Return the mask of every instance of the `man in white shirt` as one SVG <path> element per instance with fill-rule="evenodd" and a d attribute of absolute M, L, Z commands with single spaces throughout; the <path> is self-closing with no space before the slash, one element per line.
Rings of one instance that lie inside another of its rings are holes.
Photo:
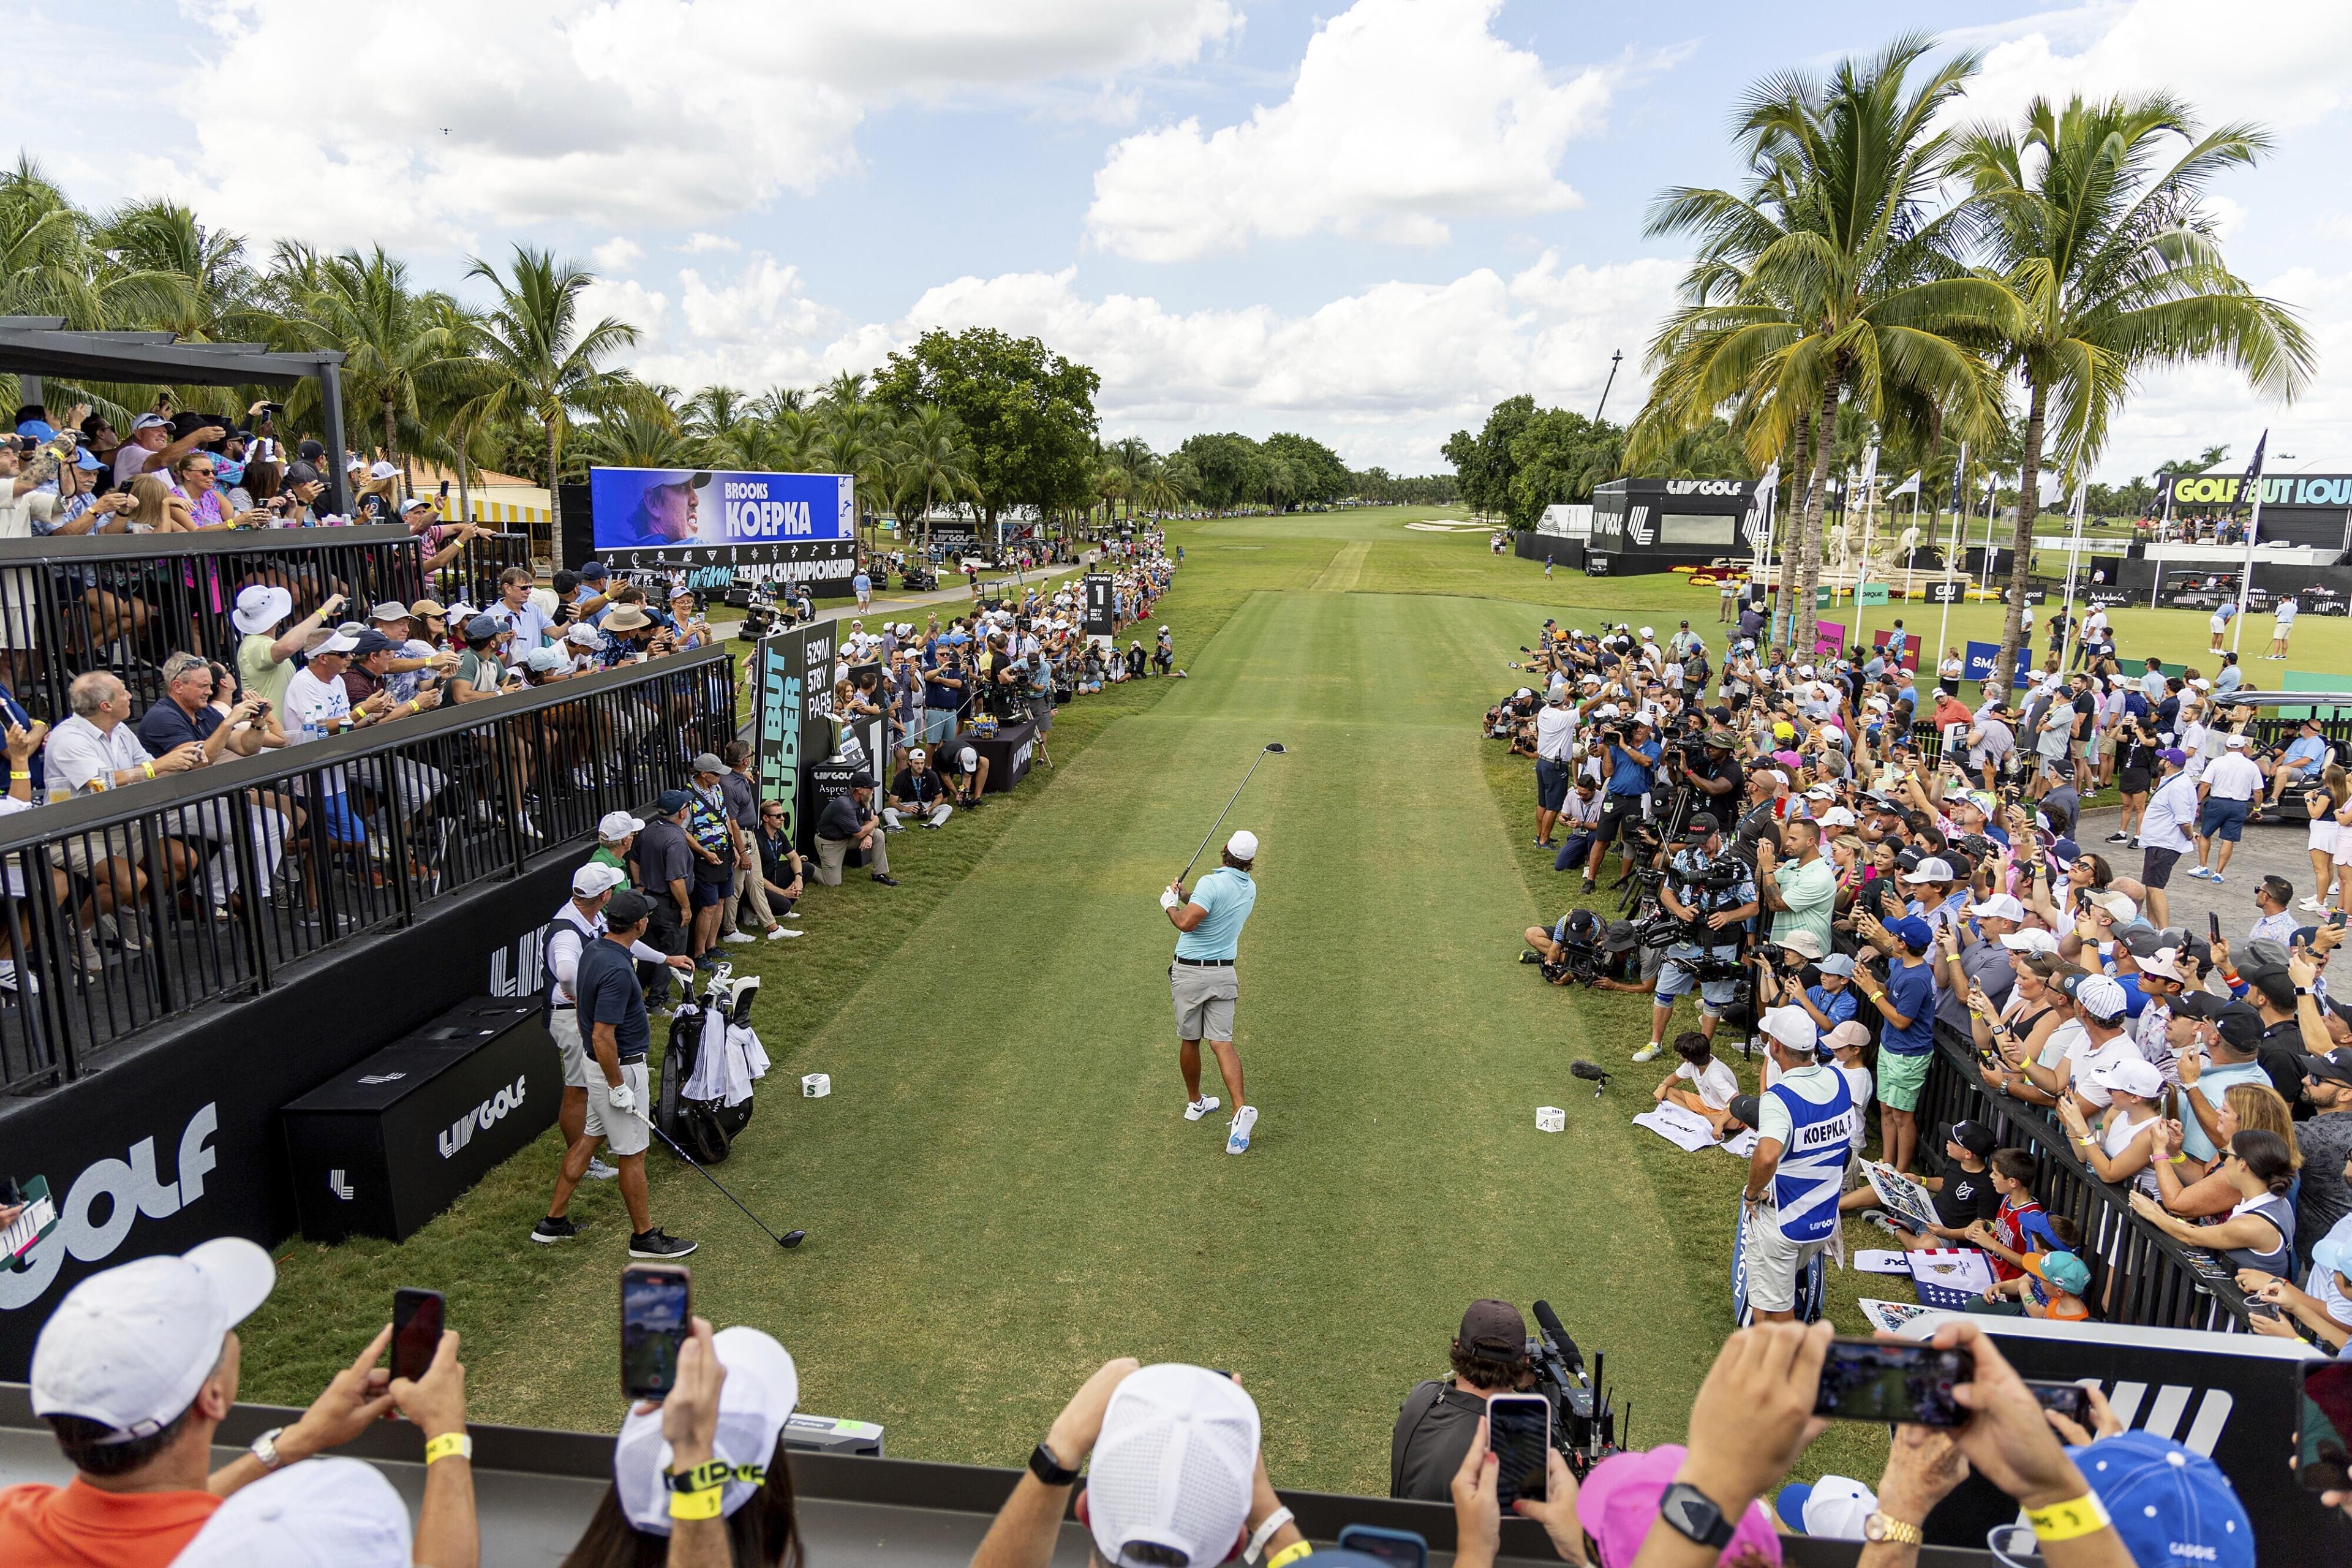
<path fill-rule="evenodd" d="M 177 458 L 196 447 L 218 427 L 198 425 L 175 441 L 171 435 L 170 421 L 155 412 L 141 414 L 133 421 L 125 441 L 113 454 L 112 479 L 116 488 L 126 488 L 131 479 L 145 472 L 164 473 Z"/>
<path fill-rule="evenodd" d="M 2221 737 L 2221 753 L 2204 771 L 2198 785 L 2203 800 L 2197 824 L 2198 863 L 2187 875 L 2220 884 L 2252 808 L 2252 803 L 2264 786 L 2260 769 L 2245 753 L 2247 739 L 2242 733 L 2223 733 L 2217 724 L 2208 733 Z M 2206 863 L 2218 842 L 2220 848 L 2218 861 L 2209 869 Z"/>
<path fill-rule="evenodd" d="M 551 622 L 530 598 L 533 580 L 528 568 L 511 566 L 500 574 L 499 602 L 486 612 L 493 620 L 513 632 L 504 656 L 509 667 L 520 667 L 530 652 L 545 645 Z"/>
<path fill-rule="evenodd" d="M 1565 689 L 1556 689 L 1536 716 L 1538 825 L 1535 847 L 1540 849 L 1552 849 L 1551 832 L 1568 792 L 1570 774 L 1570 748 L 1577 724 L 1576 711 L 1567 704 Z"/>
<path fill-rule="evenodd" d="M 185 742 L 159 758 L 149 753 L 128 721 L 132 705 L 123 683 L 109 671 L 93 671 L 76 678 L 68 689 L 70 715 L 50 731 L 44 749 L 45 782 L 52 802 L 126 787 L 191 770 L 204 763 L 203 742 Z M 77 910 L 77 957 L 86 973 L 100 974 L 105 966 L 91 932 L 99 918 L 112 910 L 119 920 L 117 937 L 125 952 L 141 952 L 144 944 L 135 926 L 146 877 L 140 868 L 152 841 L 162 844 L 171 882 L 175 885 L 194 865 L 194 854 L 175 837 L 149 841 L 142 832 L 135 844 L 129 826 L 68 837 L 65 854 L 72 874 L 91 879 L 96 892 Z M 102 861 L 94 852 L 103 845 Z"/>
<path fill-rule="evenodd" d="M 2187 754 L 2177 748 L 2167 748 L 2158 752 L 2158 780 L 2145 810 L 2138 832 L 2144 856 L 2140 879 L 2146 890 L 2149 919 L 2159 930 L 2170 924 L 2165 889 L 2177 861 L 2194 846 L 2188 830 L 2199 818 L 2200 804 L 2196 784 L 2186 774 Z"/>
<path fill-rule="evenodd" d="M 588 1051 L 578 1020 L 573 992 L 579 962 L 586 942 L 606 935 L 607 926 L 604 911 L 614 889 L 626 885 L 626 874 L 610 865 L 593 859 L 573 874 L 571 899 L 555 911 L 549 923 L 545 956 L 549 983 L 546 1001 L 549 1030 L 558 1046 L 564 1086 L 559 1107 L 559 1121 L 568 1146 L 583 1136 L 588 1089 Z M 691 956 L 667 954 L 641 940 L 631 944 L 631 955 L 642 963 L 666 965 L 692 975 L 695 961 Z M 604 1180 L 617 1176 L 618 1170 L 592 1156 L 587 1172 L 589 1179 Z"/>
<path fill-rule="evenodd" d="M 2274 611 L 2274 628 L 2272 647 L 2265 658 L 2283 661 L 2287 656 L 2289 640 L 2299 606 L 2294 595 L 2290 595 L 2280 601 Z"/>
<path fill-rule="evenodd" d="M 2109 1102 L 2108 1091 L 2093 1079 L 2095 1070 L 2110 1062 L 2126 1060 L 2146 1065 L 2137 1047 L 2126 1031 L 2127 1000 L 2122 987 L 2111 977 L 2097 973 L 2068 976 L 2063 988 L 2074 1000 L 2083 1030 L 2082 1039 L 2069 1051 L 2070 1091 L 2088 1106 L 2104 1109 Z"/>

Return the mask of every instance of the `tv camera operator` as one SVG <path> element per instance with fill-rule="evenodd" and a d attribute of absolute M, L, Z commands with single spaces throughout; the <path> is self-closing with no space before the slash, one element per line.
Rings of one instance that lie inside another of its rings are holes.
<path fill-rule="evenodd" d="M 1663 911 L 1643 925 L 1643 940 L 1665 949 L 1655 988 L 1651 1040 L 1631 1058 L 1640 1064 L 1658 1058 L 1676 998 L 1696 987 L 1700 991 L 1701 1030 L 1712 1043 L 1721 1018 L 1741 1003 L 1748 987 L 1740 953 L 1748 922 L 1758 913 L 1759 902 L 1754 874 L 1725 847 L 1719 823 L 1711 812 L 1693 814 L 1682 834 L 1682 847 L 1671 856 L 1657 893 Z"/>
<path fill-rule="evenodd" d="M 1605 1358 L 1596 1352 L 1590 1377 L 1580 1350 L 1546 1301 L 1533 1303 L 1540 1334 L 1529 1337 L 1516 1306 L 1492 1299 L 1472 1302 L 1451 1349 L 1452 1378 L 1417 1383 L 1403 1401 L 1391 1436 L 1391 1497 L 1444 1502 L 1493 1395 L 1518 1393 L 1538 1393 L 1551 1404 L 1553 1445 L 1580 1479 L 1601 1459 L 1617 1452 L 1615 1415 L 1600 1384 Z"/>
<path fill-rule="evenodd" d="M 1581 890 L 1588 896 L 1595 890 L 1597 878 L 1610 845 L 1622 834 L 1627 841 L 1622 852 L 1631 871 L 1638 858 L 1635 829 L 1643 820 L 1643 803 L 1654 786 L 1654 770 L 1662 756 L 1662 746 L 1650 737 L 1650 725 L 1644 718 L 1634 716 L 1602 729 L 1596 737 L 1607 763 L 1606 802 L 1594 832 L 1591 855 L 1584 869 Z"/>

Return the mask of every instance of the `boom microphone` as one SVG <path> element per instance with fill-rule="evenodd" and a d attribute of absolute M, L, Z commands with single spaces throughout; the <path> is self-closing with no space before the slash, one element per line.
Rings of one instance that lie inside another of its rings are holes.
<path fill-rule="evenodd" d="M 1540 1328 L 1572 1373 L 1582 1374 L 1583 1361 L 1574 1342 L 1548 1301 L 1538 1300 L 1532 1303 L 1533 1313 Z"/>

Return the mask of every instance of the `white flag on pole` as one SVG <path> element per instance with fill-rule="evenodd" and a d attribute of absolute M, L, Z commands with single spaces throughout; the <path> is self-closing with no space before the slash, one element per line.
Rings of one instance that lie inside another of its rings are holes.
<path fill-rule="evenodd" d="M 1921 471 L 1915 470 L 1913 474 L 1900 484 L 1887 492 L 1889 499 L 1899 496 L 1918 494 L 1921 489 Z"/>

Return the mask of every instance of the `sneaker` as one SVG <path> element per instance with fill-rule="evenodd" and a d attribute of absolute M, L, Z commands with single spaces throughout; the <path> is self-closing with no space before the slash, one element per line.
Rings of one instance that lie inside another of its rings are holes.
<path fill-rule="evenodd" d="M 1225 1148 L 1227 1153 L 1236 1155 L 1246 1152 L 1250 1144 L 1251 1133 L 1258 1116 L 1257 1108 L 1246 1105 L 1239 1108 L 1232 1124 Z"/>
<path fill-rule="evenodd" d="M 2201 866 L 2197 866 L 2187 868 L 2186 875 L 2193 879 L 2205 879 L 2212 874 Z"/>
<path fill-rule="evenodd" d="M 781 918 L 785 921 L 797 921 L 803 918 L 801 912 L 795 910 L 785 912 Z"/>
<path fill-rule="evenodd" d="M 1523 964 L 1541 963 L 1541 955 L 1530 949 L 1523 950 L 1518 962 Z"/>
<path fill-rule="evenodd" d="M 628 1250 L 630 1257 L 643 1258 L 673 1258 L 685 1257 L 697 1249 L 698 1243 L 670 1237 L 657 1226 L 646 1232 L 634 1235 L 630 1237 Z"/>
<path fill-rule="evenodd" d="M 616 1168 L 607 1164 L 600 1159 L 592 1157 L 585 1173 L 587 1179 L 600 1181 L 614 1179 L 620 1173 Z"/>
<path fill-rule="evenodd" d="M 2105 836 L 2105 842 L 2119 845 L 2127 844 L 2130 840 L 2131 835 L 2120 832 Z"/>
<path fill-rule="evenodd" d="M 2307 896 L 2300 900 L 2297 907 L 2305 911 L 2315 913 L 2323 913 L 2328 911 L 2328 905 L 2321 899 L 2315 896 Z"/>
<path fill-rule="evenodd" d="M 92 976 L 102 975 L 106 967 L 106 959 L 97 947 L 94 937 L 89 930 L 84 929 L 76 932 L 76 950 L 78 964 L 84 973 Z"/>
<path fill-rule="evenodd" d="M 541 1218 L 529 1238 L 536 1244 L 551 1244 L 575 1237 L 579 1233 L 580 1227 L 567 1217 L 560 1218 L 550 1216 Z"/>
<path fill-rule="evenodd" d="M 870 879 L 882 885 L 895 887 L 900 885 L 896 879 L 886 874 L 877 872 L 873 874 Z"/>
<path fill-rule="evenodd" d="M 1190 1101 L 1184 1114 L 1187 1121 L 1196 1121 L 1220 1108 L 1220 1100 L 1216 1097 L 1202 1097 Z"/>
<path fill-rule="evenodd" d="M 123 952 L 134 953 L 143 952 L 147 945 L 140 922 L 135 919 L 115 921 L 113 933 L 117 944 Z"/>
<path fill-rule="evenodd" d="M 2217 886 L 2224 884 L 2225 877 L 2219 871 L 2207 872 L 2207 879 Z"/>
<path fill-rule="evenodd" d="M 1883 1211 L 1870 1210 L 1864 1215 L 1864 1221 L 1881 1230 L 1899 1242 L 1906 1238 L 1909 1234 L 1895 1225 Z"/>
<path fill-rule="evenodd" d="M 721 933 L 720 941 L 726 943 L 741 943 L 757 942 L 761 938 L 755 933 L 745 931 L 739 929 L 730 929 Z"/>
<path fill-rule="evenodd" d="M 1635 1064 L 1644 1063 L 1657 1058 L 1661 1054 L 1662 1049 L 1660 1042 L 1653 1040 L 1633 1054 L 1631 1059 Z"/>
<path fill-rule="evenodd" d="M 17 992 L 21 986 L 29 993 L 37 994 L 40 988 L 37 981 L 28 969 L 21 977 L 15 959 L 0 959 L 0 990 Z"/>
<path fill-rule="evenodd" d="M 698 971 L 716 970 L 719 962 L 713 954 L 707 952 L 697 959 L 695 966 Z"/>
<path fill-rule="evenodd" d="M 804 930 L 779 926 L 768 933 L 768 941 L 802 938 L 805 933 Z"/>

